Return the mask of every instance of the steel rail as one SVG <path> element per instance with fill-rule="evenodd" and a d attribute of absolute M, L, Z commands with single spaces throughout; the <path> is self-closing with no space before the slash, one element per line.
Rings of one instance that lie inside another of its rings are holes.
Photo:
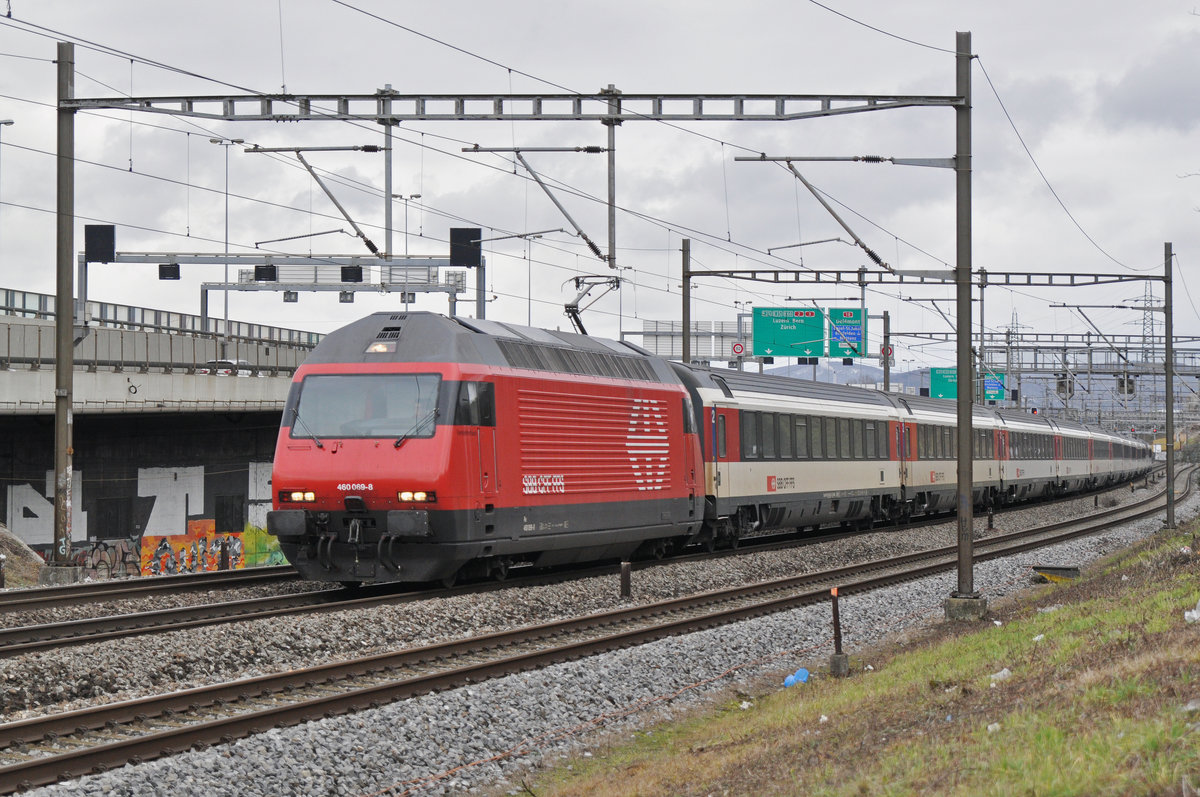
<path fill-rule="evenodd" d="M 248 711 L 94 746 L 82 746 L 51 757 L 36 757 L 0 768 L 0 793 L 47 783 L 130 761 L 146 760 L 192 747 L 226 742 L 267 729 L 380 705 L 396 700 L 524 670 L 824 601 L 833 585 L 843 594 L 860 592 L 954 568 L 956 561 L 956 545 L 736 588 L 721 589 L 667 601 L 325 665 L 0 725 L 0 747 L 8 757 L 24 755 L 21 748 L 40 739 L 61 740 L 62 736 L 160 717 L 169 725 L 176 712 L 220 711 L 232 701 L 246 704 Z M 1103 514 L 1099 523 L 1082 518 L 981 540 L 976 561 L 1028 550 L 1158 513 L 1166 496 L 1160 495 Z M 279 696 L 296 689 L 318 694 L 278 705 Z M 365 687 L 337 685 L 340 680 L 368 679 Z M 1178 477 L 1186 482 L 1183 496 L 1191 489 L 1187 469 Z M 266 707 L 248 705 L 256 700 L 269 702 Z"/>
<path fill-rule="evenodd" d="M 445 594 L 442 588 L 412 587 L 398 590 L 395 584 L 385 583 L 366 587 L 356 593 L 348 593 L 342 588 L 318 590 L 271 598 L 260 598 L 63 621 L 57 623 L 0 628 L 0 658 L 150 633 L 159 633 L 231 622 L 237 622 L 318 611 L 367 608 L 387 603 L 406 602 Z M 677 555 L 664 560 L 639 562 L 637 569 L 655 566 L 792 547 L 830 541 L 862 532 L 833 530 L 833 532 L 798 538 L 793 535 L 765 535 L 744 540 L 744 548 L 707 553 Z M 511 574 L 508 585 L 529 585 L 558 582 L 564 579 L 608 574 L 614 571 L 613 565 L 604 565 L 552 573 Z M 471 592 L 483 592 L 503 588 L 498 584 L 487 582 L 466 586 Z M 925 525 L 925 520 L 910 523 L 906 528 Z"/>
<path fill-rule="evenodd" d="M 258 584 L 298 579 L 298 573 L 289 565 L 248 569 L 212 571 L 174 575 L 109 579 L 75 584 L 0 591 L 0 613 L 26 611 L 110 600 L 120 600 L 167 592 L 177 592 Z"/>

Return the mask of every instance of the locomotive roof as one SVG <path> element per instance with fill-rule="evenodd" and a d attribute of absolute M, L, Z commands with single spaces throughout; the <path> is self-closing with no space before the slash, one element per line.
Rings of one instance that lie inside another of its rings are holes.
<path fill-rule="evenodd" d="M 349 324 L 327 335 L 308 357 L 306 364 L 398 362 L 461 363 L 536 369 L 564 373 L 674 383 L 680 382 L 666 362 L 631 344 L 573 333 L 541 329 L 481 319 L 452 318 L 429 312 L 377 312 Z M 376 343 L 386 343 L 390 351 L 367 351 Z"/>

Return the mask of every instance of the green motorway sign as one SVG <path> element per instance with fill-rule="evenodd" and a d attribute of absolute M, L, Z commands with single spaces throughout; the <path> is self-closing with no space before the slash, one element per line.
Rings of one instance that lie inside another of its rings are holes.
<path fill-rule="evenodd" d="M 934 398 L 957 398 L 957 368 L 930 368 L 930 396 Z"/>
<path fill-rule="evenodd" d="M 825 319 L 823 311 L 815 308 L 784 308 L 754 307 L 752 328 L 754 356 L 809 357 L 825 357 Z"/>

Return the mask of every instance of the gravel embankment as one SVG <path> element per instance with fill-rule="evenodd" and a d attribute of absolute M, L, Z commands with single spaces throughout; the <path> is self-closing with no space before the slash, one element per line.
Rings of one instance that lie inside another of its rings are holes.
<path fill-rule="evenodd" d="M 245 740 L 39 790 L 37 794 L 369 794 L 514 750 L 521 751 L 420 786 L 419 793 L 450 794 L 489 788 L 499 779 L 588 742 L 592 728 L 625 731 L 690 705 L 717 690 L 767 673 L 825 661 L 829 651 L 829 609 L 816 606 L 386 706 L 378 709 L 274 731 Z M 28 714 L 126 698 L 509 627 L 619 606 L 616 575 L 556 585 L 459 596 L 405 605 L 236 624 L 88 646 L 0 661 L 3 691 L 0 711 L 15 719 Z M 635 600 L 647 601 L 953 542 L 956 523 L 923 529 L 873 533 L 821 545 L 640 571 L 634 577 Z M 941 618 L 943 601 L 956 586 L 954 572 L 841 600 L 844 643 L 849 651 L 861 650 L 894 632 Z M 1029 564 L 1036 562 L 1083 564 L 1144 537 L 1161 527 L 1161 519 L 1151 519 L 1102 535 L 975 567 L 975 585 L 991 599 L 1026 587 Z M 1039 524 L 1092 510 L 1092 497 L 998 516 L 998 531 Z M 1178 507 L 1179 521 L 1196 513 L 1200 497 Z M 1127 489 L 1110 494 L 1119 501 L 1130 500 Z M 974 527 L 982 534 L 987 521 L 979 518 Z"/>

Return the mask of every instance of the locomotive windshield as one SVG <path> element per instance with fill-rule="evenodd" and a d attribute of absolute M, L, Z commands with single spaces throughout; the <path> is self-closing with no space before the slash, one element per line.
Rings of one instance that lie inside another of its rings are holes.
<path fill-rule="evenodd" d="M 293 423 L 291 437 L 318 438 L 372 437 L 411 438 L 431 437 L 435 431 L 437 402 L 441 378 L 438 374 L 328 374 L 308 376 L 304 379 L 295 399 L 295 413 L 288 412 L 287 418 L 296 417 L 301 422 Z"/>

